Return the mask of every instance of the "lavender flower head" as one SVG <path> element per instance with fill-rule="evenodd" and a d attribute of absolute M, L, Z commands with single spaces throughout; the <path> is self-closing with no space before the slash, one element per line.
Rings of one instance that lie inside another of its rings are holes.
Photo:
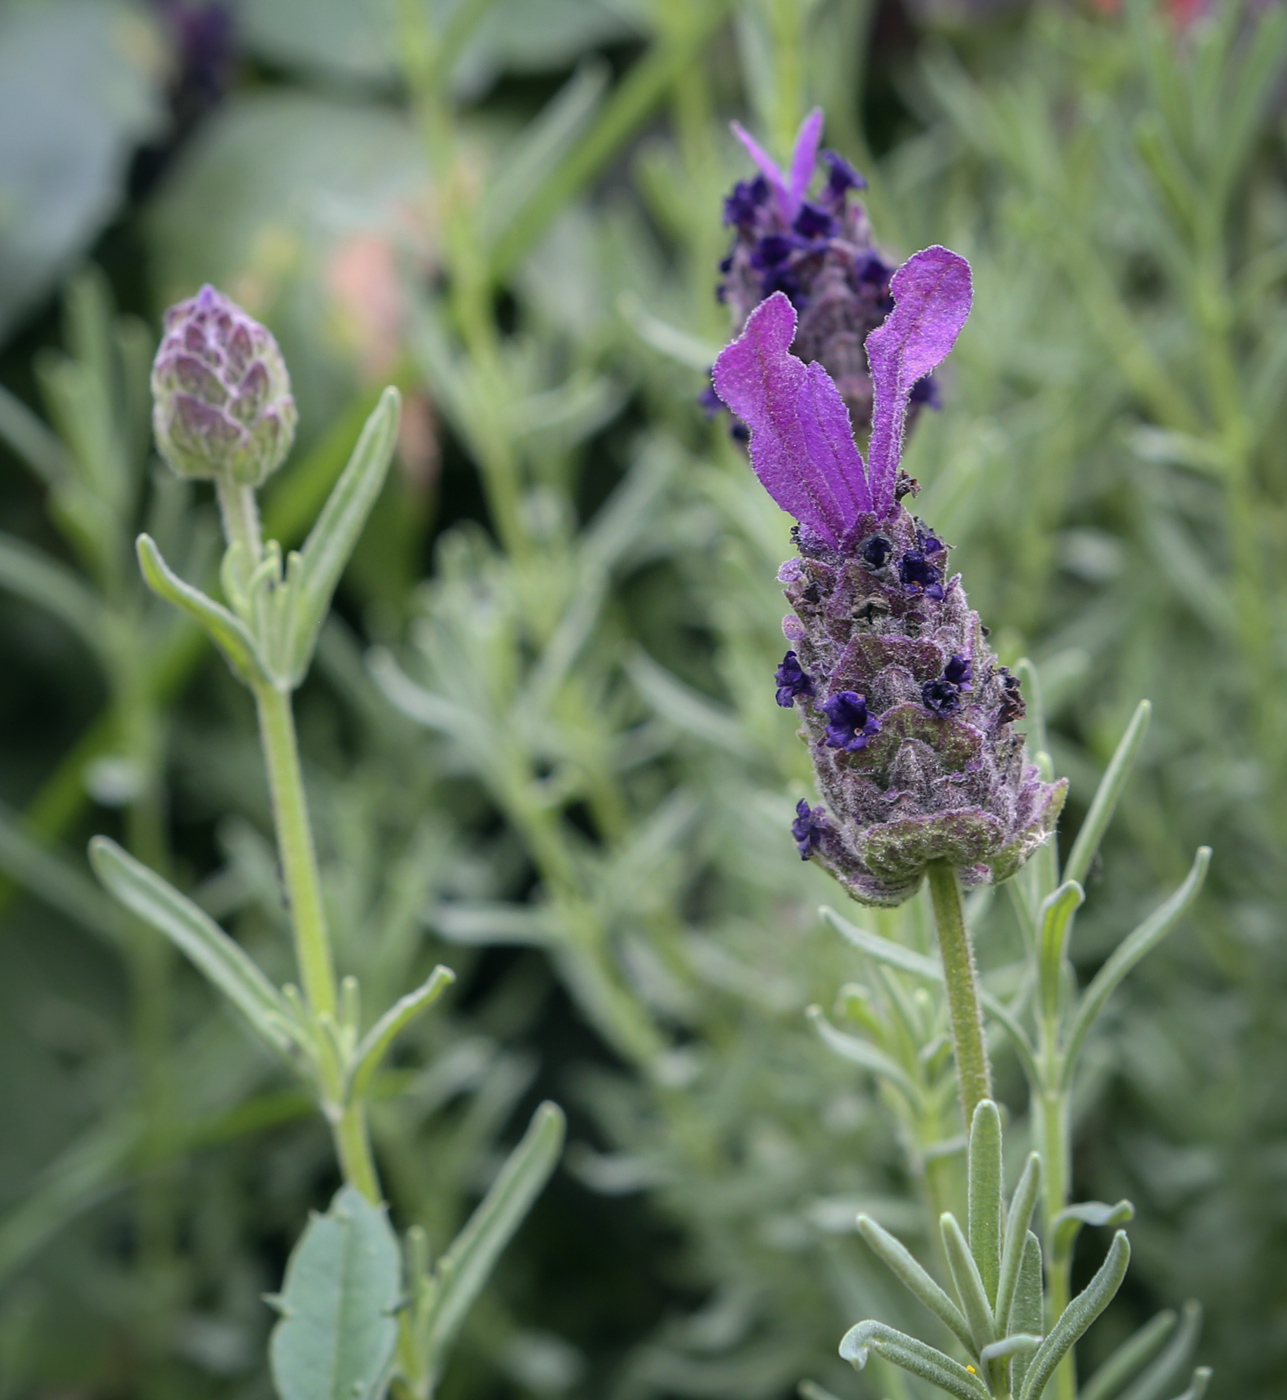
<path fill-rule="evenodd" d="M 890 281 L 893 269 L 872 246 L 872 233 L 864 207 L 850 196 L 867 183 L 839 154 L 818 150 L 824 123 L 822 109 L 815 109 L 801 125 L 789 171 L 784 172 L 737 122 L 732 128 L 762 172 L 753 180 L 738 183 L 725 201 L 725 222 L 735 230 L 731 250 L 720 266 L 724 276 L 716 294 L 729 306 L 735 330 L 740 331 L 759 303 L 780 290 L 798 313 L 794 349 L 802 360 L 822 363 L 837 386 L 856 430 L 866 430 L 871 418 L 872 390 L 864 344 L 870 332 L 882 323 L 891 308 Z M 916 387 L 912 403 L 936 402 L 934 381 L 928 379 Z M 821 160 L 827 176 L 816 194 L 809 195 Z"/>
<path fill-rule="evenodd" d="M 820 363 L 805 364 L 789 352 L 798 319 L 789 298 L 779 289 L 751 313 L 743 335 L 724 350 L 713 368 L 714 388 L 723 402 L 749 426 L 751 464 L 772 498 L 795 519 L 799 554 L 778 573 L 793 611 L 782 624 L 791 649 L 776 676 L 778 704 L 798 706 L 826 807 L 800 804 L 792 831 L 802 858 L 819 860 L 862 903 L 895 906 L 916 892 L 929 861 L 948 861 L 967 886 L 1009 878 L 1054 828 L 1067 783 L 1047 784 L 1025 759 L 1023 736 L 1012 729 L 1024 709 L 1017 680 L 997 663 L 957 576 L 948 573 L 948 547 L 905 509 L 899 469 L 907 412 L 914 386 L 949 353 L 968 314 L 973 293 L 966 260 L 935 246 L 913 256 L 892 278 L 893 310 L 865 342 L 875 390 L 868 461 L 858 452 L 840 390 Z"/>
<path fill-rule="evenodd" d="M 297 415 L 285 362 L 272 334 L 227 297 L 208 284 L 195 296 L 166 311 L 163 337 L 152 368 L 153 426 L 158 449 L 178 475 L 194 478 L 224 478 L 243 485 L 259 485 L 282 463 L 293 441 Z"/>

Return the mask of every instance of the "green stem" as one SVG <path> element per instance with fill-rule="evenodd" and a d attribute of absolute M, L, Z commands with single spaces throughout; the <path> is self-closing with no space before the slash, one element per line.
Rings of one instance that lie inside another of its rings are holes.
<path fill-rule="evenodd" d="M 268 771 L 278 846 L 291 916 L 297 964 L 307 1004 L 319 1020 L 334 1022 L 337 1014 L 337 987 L 314 842 L 303 783 L 289 692 L 262 684 L 255 688 L 263 747 Z M 339 1083 L 323 1083 L 322 1094 L 343 1176 L 372 1202 L 380 1203 L 382 1196 L 368 1133 L 365 1104 L 358 1102 L 341 1103 Z"/>
<path fill-rule="evenodd" d="M 255 687 L 263 749 L 267 766 L 278 845 L 290 911 L 298 969 L 307 1003 L 316 1014 L 335 1017 L 337 1002 L 336 983 L 313 837 L 306 803 L 289 692 L 267 685 Z"/>
<path fill-rule="evenodd" d="M 216 490 L 226 539 L 230 545 L 241 544 L 247 552 L 246 566 L 252 570 L 262 556 L 262 542 L 258 507 L 254 488 L 219 477 L 216 481 Z"/>
<path fill-rule="evenodd" d="M 1034 1131 L 1042 1155 L 1044 1232 L 1047 1248 L 1046 1278 L 1047 1288 L 1047 1321 L 1050 1326 L 1064 1313 L 1071 1299 L 1071 1252 L 1055 1250 L 1055 1220 L 1067 1203 L 1069 1191 L 1070 1144 L 1068 1094 L 1059 1088 L 1043 1088 L 1032 1096 Z M 1053 1400 L 1075 1400 L 1076 1390 L 1075 1362 L 1071 1350 L 1058 1368 L 1053 1379 Z"/>
<path fill-rule="evenodd" d="M 991 1095 L 991 1075 L 984 1037 L 983 1024 L 972 945 L 966 928 L 959 884 L 954 868 L 943 861 L 934 861 L 928 865 L 928 877 L 945 977 L 950 1021 L 964 1122 L 967 1132 L 978 1103 Z"/>
<path fill-rule="evenodd" d="M 381 1202 L 382 1194 L 371 1147 L 364 1102 L 350 1102 L 333 1122 L 333 1136 L 343 1176 L 347 1182 L 356 1187 L 367 1199 L 376 1204 Z"/>

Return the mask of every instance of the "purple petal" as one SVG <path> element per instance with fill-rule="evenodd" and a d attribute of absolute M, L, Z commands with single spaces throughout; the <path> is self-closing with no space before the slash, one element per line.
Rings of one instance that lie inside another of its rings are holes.
<path fill-rule="evenodd" d="M 786 295 L 777 291 L 752 313 L 741 336 L 718 355 L 713 370 L 714 387 L 721 400 L 751 428 L 750 455 L 755 473 L 777 504 L 836 548 L 863 513 L 872 509 L 862 458 L 854 444 L 848 412 L 837 388 L 819 363 L 805 364 L 789 353 L 797 316 Z"/>
<path fill-rule="evenodd" d="M 790 196 L 792 202 L 791 219 L 798 213 L 814 173 L 824 122 L 824 111 L 818 106 L 812 110 L 802 123 L 796 138 L 791 167 Z"/>
<path fill-rule="evenodd" d="M 780 212 L 789 220 L 791 216 L 787 212 L 791 197 L 791 191 L 783 172 L 768 154 L 735 119 L 730 125 L 734 134 L 743 145 L 755 163 L 764 175 L 773 191 Z"/>
<path fill-rule="evenodd" d="M 965 259 L 938 245 L 916 253 L 895 273 L 889 288 L 896 304 L 884 323 L 868 336 L 866 346 L 874 393 L 872 428 L 869 451 L 871 492 L 878 515 L 892 511 L 908 403 L 915 384 L 937 366 L 952 348 L 970 310 L 972 295 L 970 268 Z"/>

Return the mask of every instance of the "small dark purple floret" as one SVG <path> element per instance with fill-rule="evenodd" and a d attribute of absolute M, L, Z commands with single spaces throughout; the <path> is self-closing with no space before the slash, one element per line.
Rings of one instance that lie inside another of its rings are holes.
<path fill-rule="evenodd" d="M 750 256 L 751 266 L 761 270 L 775 267 L 784 262 L 790 255 L 794 247 L 793 241 L 784 235 L 770 234 L 762 238 Z"/>
<path fill-rule="evenodd" d="M 944 596 L 942 585 L 942 570 L 928 562 L 923 551 L 908 551 L 900 561 L 899 568 L 901 581 L 911 592 L 923 592 L 926 596 L 940 601 Z"/>
<path fill-rule="evenodd" d="M 757 213 L 767 200 L 769 191 L 767 183 L 762 176 L 758 176 L 751 182 L 738 182 L 724 203 L 724 221 L 726 225 L 735 225 L 740 226 L 752 224 L 756 220 Z"/>
<path fill-rule="evenodd" d="M 806 800 L 801 799 L 797 805 L 797 814 L 791 828 L 800 855 L 803 860 L 808 860 L 820 843 L 823 830 L 823 808 L 812 809 Z"/>
<path fill-rule="evenodd" d="M 829 720 L 825 733 L 825 743 L 827 747 L 855 752 L 865 748 L 870 738 L 880 731 L 880 721 L 869 713 L 865 697 L 852 691 L 841 691 L 824 701 L 821 708 Z"/>
<path fill-rule="evenodd" d="M 960 654 L 953 654 L 944 668 L 944 680 L 963 689 L 968 689 L 972 676 L 972 660 Z"/>
<path fill-rule="evenodd" d="M 942 408 L 942 401 L 938 383 L 931 374 L 917 381 L 911 390 L 910 404 L 928 407 L 937 411 Z"/>
<path fill-rule="evenodd" d="M 713 383 L 709 383 L 698 397 L 698 401 L 708 419 L 712 419 L 725 409 L 723 403 L 714 389 Z"/>
<path fill-rule="evenodd" d="M 791 708 L 797 696 L 811 696 L 814 692 L 811 678 L 803 671 L 795 651 L 789 649 L 775 673 L 777 704 L 784 708 Z"/>
<path fill-rule="evenodd" d="M 827 184 L 828 195 L 836 199 L 842 199 L 849 189 L 863 190 L 867 187 L 867 181 L 849 162 L 833 151 L 825 150 L 820 153 L 821 159 L 830 166 Z"/>
<path fill-rule="evenodd" d="M 802 206 L 793 224 L 794 231 L 802 237 L 808 239 L 827 238 L 832 235 L 835 225 L 834 220 L 830 214 L 814 205 L 806 202 Z"/>
<path fill-rule="evenodd" d="M 886 287 L 894 270 L 875 252 L 869 250 L 859 255 L 855 262 L 855 274 L 860 282 L 879 287 Z"/>
<path fill-rule="evenodd" d="M 891 541 L 883 535 L 874 535 L 859 548 L 859 556 L 869 568 L 875 571 L 882 569 L 889 560 L 893 547 Z"/>
<path fill-rule="evenodd" d="M 931 712 L 940 717 L 946 717 L 955 714 L 960 708 L 960 687 L 946 679 L 941 678 L 925 682 L 922 688 L 922 702 Z"/>

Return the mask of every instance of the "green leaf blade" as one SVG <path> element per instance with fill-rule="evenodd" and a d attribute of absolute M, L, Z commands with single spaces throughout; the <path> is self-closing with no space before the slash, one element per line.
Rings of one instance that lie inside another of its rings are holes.
<path fill-rule="evenodd" d="M 1139 704 L 1109 763 L 1063 870 L 1063 880 L 1084 884 L 1088 871 L 1114 813 L 1147 731 L 1151 715 L 1151 703 L 1143 699 Z"/>
<path fill-rule="evenodd" d="M 885 1324 L 870 1320 L 857 1323 L 843 1338 L 839 1349 L 841 1357 L 859 1370 L 864 1368 L 870 1353 L 875 1353 L 912 1374 L 929 1382 L 959 1400 L 990 1400 L 989 1393 L 978 1374 L 936 1349 Z"/>
<path fill-rule="evenodd" d="M 522 1221 L 551 1174 L 561 1154 L 566 1124 L 562 1109 L 547 1101 L 538 1108 L 526 1133 L 508 1159 L 486 1195 L 435 1270 L 440 1286 L 424 1332 L 424 1351 L 432 1371 L 440 1371 L 445 1352 L 490 1273 L 498 1257 Z"/>
<path fill-rule="evenodd" d="M 1075 1297 L 1054 1325 L 1033 1358 L 1025 1376 L 1018 1400 L 1039 1400 L 1047 1383 L 1063 1359 L 1113 1298 L 1121 1284 L 1129 1264 L 1130 1248 L 1125 1232 L 1117 1231 L 1106 1259 L 1085 1289 Z"/>
<path fill-rule="evenodd" d="M 270 1364 L 280 1400 L 377 1400 L 385 1385 L 398 1339 L 396 1311 L 401 1293 L 401 1261 L 398 1243 L 383 1207 L 368 1202 L 352 1185 L 338 1191 L 327 1214 L 313 1217 L 288 1262 L 284 1290 L 275 1302 L 282 1314 L 270 1341 Z"/>
<path fill-rule="evenodd" d="M 124 906 L 172 941 L 242 1013 L 260 1035 L 278 1050 L 287 1050 L 292 1045 L 290 1012 L 279 992 L 242 948 L 199 908 L 160 877 L 106 837 L 99 836 L 92 839 L 89 849 L 90 861 L 100 881 Z"/>

